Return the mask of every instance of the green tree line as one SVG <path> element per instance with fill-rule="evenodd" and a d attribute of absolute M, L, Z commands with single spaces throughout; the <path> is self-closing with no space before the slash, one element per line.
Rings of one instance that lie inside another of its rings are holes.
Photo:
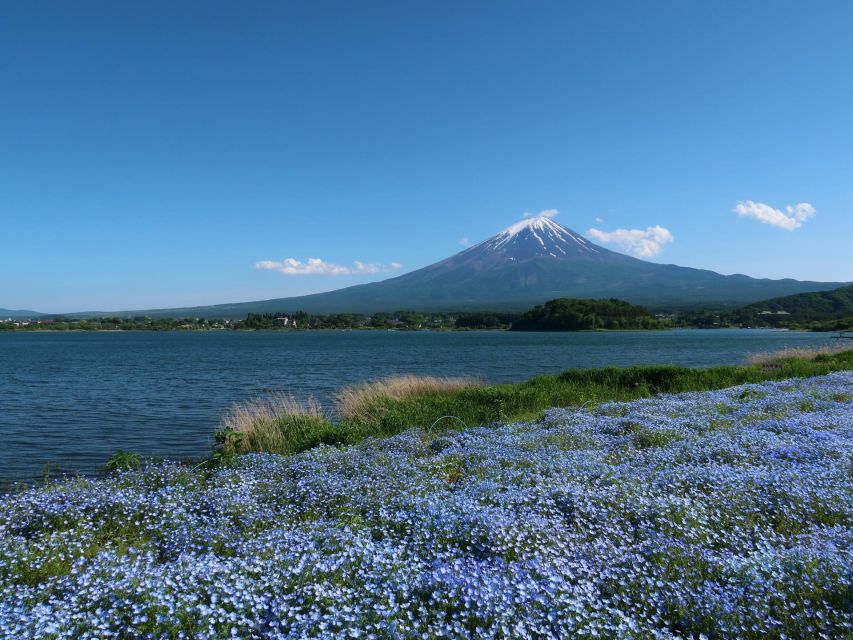
<path fill-rule="evenodd" d="M 616 299 L 591 300 L 562 298 L 549 301 L 530 310 L 513 323 L 511 329 L 519 331 L 552 331 L 613 330 L 662 329 L 669 326 L 668 321 L 654 317 L 648 309 Z"/>

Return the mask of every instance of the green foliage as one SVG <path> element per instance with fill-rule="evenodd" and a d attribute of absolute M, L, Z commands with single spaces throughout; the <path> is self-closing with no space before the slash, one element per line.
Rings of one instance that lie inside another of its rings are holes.
<path fill-rule="evenodd" d="M 140 468 L 141 464 L 141 457 L 137 454 L 133 452 L 124 450 L 116 450 L 104 465 L 105 470 L 111 472 L 123 471 Z"/>
<path fill-rule="evenodd" d="M 136 331 L 141 330 L 154 331 L 201 330 L 213 330 L 231 328 L 235 328 L 233 323 L 229 320 L 208 319 L 192 317 L 166 318 L 154 319 L 144 316 L 122 317 L 68 318 L 59 317 L 41 317 L 35 320 L 25 321 L 0 322 L 0 330 L 15 331 Z"/>
<path fill-rule="evenodd" d="M 533 308 L 522 314 L 509 311 L 425 312 L 400 310 L 395 312 L 314 314 L 303 311 L 251 313 L 243 320 L 211 319 L 196 317 L 152 318 L 147 316 L 75 318 L 57 316 L 25 321 L 0 321 L 0 331 L 82 330 L 89 331 L 151 330 L 155 331 L 236 329 L 251 330 L 361 330 L 365 329 L 436 330 L 505 329 L 524 331 L 630 330 L 664 329 L 672 326 L 706 328 L 738 326 L 761 327 L 802 328 L 820 331 L 853 331 L 853 285 L 829 291 L 804 293 L 751 304 L 741 308 L 686 308 L 665 318 L 653 315 L 649 309 L 616 299 L 555 299 Z"/>
<path fill-rule="evenodd" d="M 500 329 L 509 328 L 520 316 L 520 314 L 514 313 L 486 312 L 470 312 L 460 314 L 456 317 L 455 324 L 455 328 L 482 329 Z"/>
<path fill-rule="evenodd" d="M 680 435 L 674 431 L 642 429 L 633 434 L 632 439 L 634 446 L 639 449 L 644 449 L 664 446 L 680 438 Z"/>
<path fill-rule="evenodd" d="M 428 428 L 444 416 L 453 416 L 458 424 L 472 426 L 538 418 L 548 407 L 577 406 L 642 398 L 658 394 L 711 390 L 767 380 L 823 375 L 835 371 L 853 369 L 853 349 L 809 360 L 792 358 L 782 361 L 778 368 L 767 369 L 758 365 L 728 366 L 700 369 L 671 366 L 613 367 L 594 369 L 572 369 L 556 375 L 543 375 L 519 383 L 466 388 L 461 390 L 396 399 L 384 398 L 376 401 L 381 404 L 359 419 L 343 420 L 335 424 L 324 420 L 294 428 L 290 424 L 283 432 L 295 434 L 286 439 L 286 445 L 270 449 L 259 440 L 231 450 L 293 453 L 321 444 L 356 443 L 368 437 L 386 437 L 414 427 Z M 663 444 L 670 434 L 634 434 L 636 446 L 641 448 Z"/>
<path fill-rule="evenodd" d="M 305 450 L 322 444 L 333 445 L 345 441 L 335 426 L 327 418 L 308 415 L 290 415 L 277 418 L 269 427 L 269 432 L 258 430 L 245 434 L 245 447 L 250 451 L 261 450 L 284 454 Z"/>
<path fill-rule="evenodd" d="M 799 322 L 829 320 L 853 316 L 853 285 L 832 290 L 798 294 L 755 303 L 747 306 L 741 310 L 745 313 L 759 314 L 764 311 L 777 312 L 782 311 L 790 315 L 790 319 Z"/>
<path fill-rule="evenodd" d="M 704 310 L 680 313 L 678 320 L 678 325 L 698 327 L 744 326 L 755 327 L 800 328 L 821 331 L 846 331 L 853 330 L 853 285 L 832 290 L 804 293 L 761 301 L 736 309 L 728 309 Z"/>
<path fill-rule="evenodd" d="M 447 312 L 426 313 L 402 310 L 393 313 L 381 312 L 370 314 L 349 313 L 345 314 L 311 314 L 301 311 L 294 312 L 252 313 L 237 328 L 260 330 L 287 329 L 333 330 L 354 329 L 394 329 L 409 330 L 432 329 L 506 329 L 519 314 L 492 312 L 457 313 Z"/>
<path fill-rule="evenodd" d="M 853 316 L 846 317 L 830 320 L 809 323 L 808 328 L 814 331 L 828 331 L 853 332 Z"/>
<path fill-rule="evenodd" d="M 282 454 L 292 454 L 324 444 L 331 445 L 354 442 L 361 439 L 355 437 L 357 429 L 344 431 L 323 417 L 294 414 L 279 416 L 272 420 L 260 418 L 243 432 L 226 426 L 215 433 L 215 445 L 212 458 L 214 464 L 221 466 L 230 465 L 238 454 L 252 452 L 264 452 Z"/>
<path fill-rule="evenodd" d="M 213 462 L 218 465 L 223 466 L 230 465 L 233 461 L 234 457 L 241 447 L 243 438 L 242 434 L 230 427 L 226 427 L 214 433 L 214 443 Z"/>
<path fill-rule="evenodd" d="M 561 298 L 549 301 L 528 311 L 512 324 L 511 330 L 522 331 L 570 331 L 604 329 L 612 330 L 655 329 L 666 328 L 667 323 L 652 316 L 646 308 L 633 305 L 619 299 L 597 300 Z"/>

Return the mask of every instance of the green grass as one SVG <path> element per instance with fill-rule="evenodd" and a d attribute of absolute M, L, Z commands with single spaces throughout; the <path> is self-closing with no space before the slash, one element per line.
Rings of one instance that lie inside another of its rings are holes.
<path fill-rule="evenodd" d="M 712 390 L 769 380 L 822 375 L 835 371 L 853 369 L 853 349 L 837 353 L 820 355 L 813 358 L 781 358 L 771 366 L 760 364 L 699 369 L 671 366 L 610 367 L 595 369 L 571 369 L 560 374 L 538 376 L 519 383 L 488 386 L 480 386 L 401 397 L 371 398 L 371 411 L 358 418 L 344 419 L 334 422 L 325 417 L 312 416 L 311 424 L 300 424 L 298 429 L 283 429 L 276 439 L 276 447 L 264 447 L 262 441 L 252 442 L 243 438 L 236 452 L 263 451 L 278 453 L 296 453 L 320 444 L 354 444 L 368 437 L 386 437 L 414 427 L 443 429 L 536 419 L 548 408 L 572 406 L 638 399 L 658 394 Z M 642 446 L 658 445 L 639 434 Z M 220 438 L 220 449 L 228 449 L 228 438 Z M 281 424 L 286 425 L 290 419 L 284 417 Z M 453 415 L 453 420 L 441 418 Z"/>

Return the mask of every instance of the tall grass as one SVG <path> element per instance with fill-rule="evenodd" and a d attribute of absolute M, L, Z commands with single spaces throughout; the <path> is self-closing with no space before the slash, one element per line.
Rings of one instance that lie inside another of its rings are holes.
<path fill-rule="evenodd" d="M 786 359 L 813 359 L 818 356 L 837 354 L 851 348 L 839 340 L 839 344 L 827 345 L 816 347 L 794 347 L 771 352 L 760 352 L 749 355 L 747 360 L 748 364 L 759 365 L 777 364 Z"/>
<path fill-rule="evenodd" d="M 478 378 L 464 377 L 439 377 L 403 375 L 345 387 L 335 395 L 335 409 L 338 416 L 345 421 L 362 423 L 379 421 L 391 404 L 405 400 L 427 396 L 440 396 L 483 385 Z"/>
<path fill-rule="evenodd" d="M 325 414 L 320 404 L 311 398 L 305 403 L 299 402 L 289 395 L 281 394 L 272 394 L 265 397 L 261 397 L 239 404 L 232 405 L 222 420 L 222 432 L 228 434 L 227 445 L 233 453 L 245 453 L 259 451 L 275 453 L 290 453 L 308 448 L 329 439 L 336 440 L 332 435 L 336 430 Z"/>
<path fill-rule="evenodd" d="M 535 418 L 548 408 L 642 398 L 662 393 L 711 390 L 768 380 L 821 375 L 836 371 L 853 369 L 853 349 L 778 353 L 773 356 L 773 368 L 763 366 L 764 360 L 741 366 L 726 366 L 702 369 L 671 366 L 611 367 L 596 369 L 572 369 L 556 375 L 539 376 L 520 383 L 486 386 L 472 378 L 420 378 L 413 376 L 386 379 L 341 390 L 336 399 L 337 421 L 333 424 L 314 401 L 303 405 L 281 396 L 233 407 L 223 424 L 238 441 L 231 446 L 224 437 L 225 447 L 236 453 L 255 451 L 294 453 L 320 444 L 355 443 L 367 437 L 388 436 L 413 427 L 428 428 L 443 416 L 454 416 L 459 423 L 469 426 Z"/>

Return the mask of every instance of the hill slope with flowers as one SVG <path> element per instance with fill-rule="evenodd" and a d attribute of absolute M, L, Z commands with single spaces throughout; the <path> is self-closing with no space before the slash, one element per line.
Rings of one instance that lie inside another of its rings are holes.
<path fill-rule="evenodd" d="M 579 410 L 552 409 L 542 420 L 436 433 L 417 430 L 351 447 L 320 447 L 296 456 L 248 455 L 208 475 L 169 463 L 100 480 L 77 480 L 0 499 L 0 638 L 411 638 L 851 638 L 853 584 L 853 372 L 839 372 L 822 377 L 751 384 L 719 391 L 667 395 Z"/>

